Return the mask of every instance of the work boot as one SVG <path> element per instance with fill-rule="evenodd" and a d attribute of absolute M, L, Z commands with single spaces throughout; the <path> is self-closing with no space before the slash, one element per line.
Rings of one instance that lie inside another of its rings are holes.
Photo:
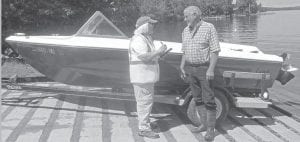
<path fill-rule="evenodd" d="M 199 105 L 201 106 L 196 106 L 196 110 L 197 108 L 198 113 L 200 116 L 200 124 L 201 122 L 200 126 L 196 127 L 191 130 L 191 132 L 196 133 L 198 133 L 203 132 L 207 130 L 206 119 L 207 121 L 207 116 L 206 107 L 203 105 Z"/>
<path fill-rule="evenodd" d="M 159 128 L 158 123 L 156 122 L 150 122 L 150 125 L 151 129 L 155 129 Z"/>
<path fill-rule="evenodd" d="M 160 133 L 160 129 L 157 122 L 151 122 L 150 125 L 152 131 L 156 133 Z"/>
<path fill-rule="evenodd" d="M 160 138 L 159 134 L 156 133 L 151 130 L 140 130 L 138 133 L 139 136 L 146 137 L 153 139 L 155 139 Z"/>
<path fill-rule="evenodd" d="M 213 141 L 215 136 L 215 131 L 216 115 L 216 110 L 207 110 L 207 131 L 204 137 L 206 141 Z"/>

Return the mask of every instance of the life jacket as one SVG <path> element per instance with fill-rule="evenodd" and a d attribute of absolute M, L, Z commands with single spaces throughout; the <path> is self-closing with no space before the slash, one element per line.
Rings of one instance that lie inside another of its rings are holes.
<path fill-rule="evenodd" d="M 154 83 L 158 81 L 159 79 L 159 69 L 158 58 L 156 58 L 149 62 L 145 62 L 138 58 L 139 54 L 134 51 L 131 46 L 133 41 L 133 39 L 135 39 L 135 42 L 145 42 L 147 46 L 148 50 L 148 52 L 153 52 L 155 49 L 153 42 L 146 38 L 144 35 L 140 34 L 135 34 L 132 38 L 129 45 L 129 61 L 130 75 L 130 79 L 131 83 L 137 83 L 141 84 L 150 83 Z M 137 41 L 135 38 L 136 38 L 139 37 L 143 40 Z"/>

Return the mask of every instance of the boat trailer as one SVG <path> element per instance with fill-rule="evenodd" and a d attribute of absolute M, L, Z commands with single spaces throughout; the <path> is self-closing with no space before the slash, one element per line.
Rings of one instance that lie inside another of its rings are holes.
<path fill-rule="evenodd" d="M 217 122 L 219 123 L 224 120 L 232 107 L 243 108 L 268 108 L 268 106 L 272 104 L 266 87 L 265 86 L 266 81 L 270 79 L 270 74 L 266 73 L 237 72 L 237 71 L 224 71 L 223 75 L 224 87 L 220 87 L 215 88 L 215 92 L 217 108 Z M 59 83 L 55 82 L 18 82 L 19 79 L 16 75 L 8 79 L 2 81 L 2 87 L 9 89 L 17 90 L 19 89 L 39 92 L 56 93 L 67 95 L 72 95 L 90 97 L 94 97 L 108 99 L 113 99 L 135 101 L 132 89 L 128 88 L 103 88 L 91 87 L 73 86 Z M 181 106 L 187 106 L 187 115 L 190 120 L 196 125 L 200 125 L 197 112 L 195 109 L 195 103 L 194 103 L 190 89 L 188 87 L 183 93 L 165 90 L 156 91 L 154 97 L 154 102 L 159 103 L 169 104 Z M 260 88 L 260 92 L 250 92 L 253 90 L 239 90 L 239 88 L 236 88 L 236 81 L 241 79 L 256 80 Z M 247 93 L 246 97 L 243 93 Z"/>

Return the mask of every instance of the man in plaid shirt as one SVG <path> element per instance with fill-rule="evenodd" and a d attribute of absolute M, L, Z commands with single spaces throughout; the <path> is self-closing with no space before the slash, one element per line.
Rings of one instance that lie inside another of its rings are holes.
<path fill-rule="evenodd" d="M 214 93 L 212 89 L 212 81 L 214 78 L 214 71 L 217 61 L 219 51 L 220 53 L 220 48 L 216 30 L 214 26 L 210 23 L 201 20 L 201 12 L 199 8 L 195 6 L 188 6 L 184 11 L 184 19 L 188 25 L 182 32 L 182 48 L 183 54 L 180 67 L 182 74 L 182 78 L 186 79 L 187 78 L 190 84 L 194 100 L 197 108 L 196 108 L 201 118 L 201 125 L 191 131 L 195 133 L 206 131 L 205 139 L 209 141 L 214 140 L 214 131 L 216 119 L 216 106 L 214 98 Z"/>

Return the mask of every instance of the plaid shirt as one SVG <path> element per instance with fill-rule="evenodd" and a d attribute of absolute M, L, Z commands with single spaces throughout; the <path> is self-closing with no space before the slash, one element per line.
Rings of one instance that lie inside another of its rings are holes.
<path fill-rule="evenodd" d="M 215 27 L 211 24 L 203 21 L 200 21 L 194 28 L 192 32 L 189 27 L 189 26 L 186 27 L 182 33 L 182 50 L 185 56 L 186 62 L 190 64 L 201 64 L 209 62 L 210 57 L 210 53 L 214 52 L 218 52 L 220 51 L 220 47 L 217 34 Z"/>

